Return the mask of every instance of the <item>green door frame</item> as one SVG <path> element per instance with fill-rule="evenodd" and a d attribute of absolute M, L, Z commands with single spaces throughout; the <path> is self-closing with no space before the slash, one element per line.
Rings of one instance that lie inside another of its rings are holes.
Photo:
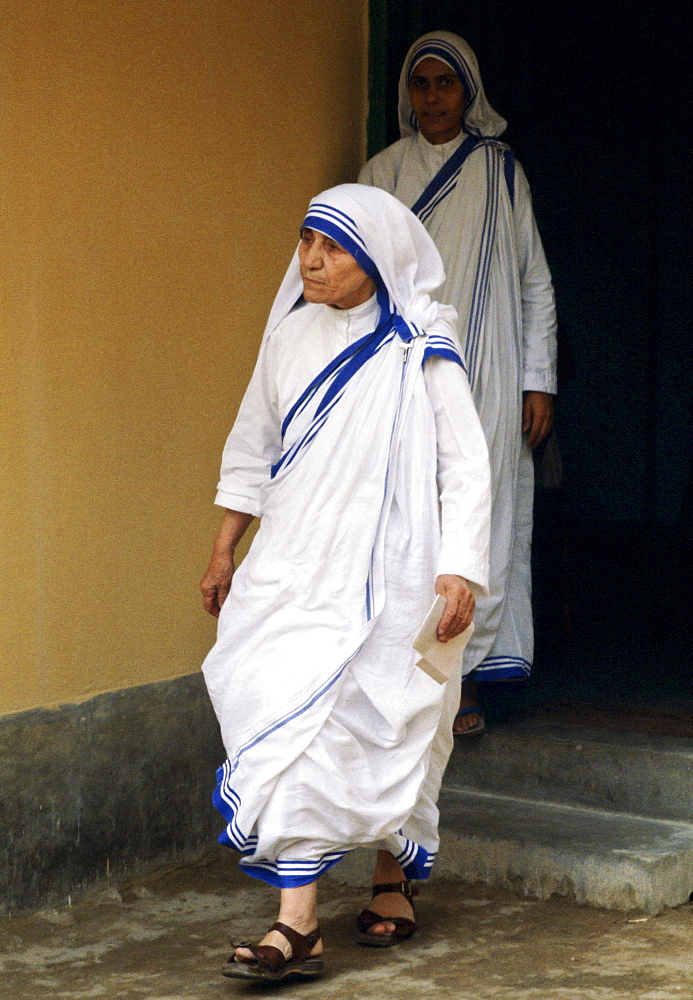
<path fill-rule="evenodd" d="M 370 157 L 398 138 L 396 106 L 397 83 L 403 58 L 411 42 L 422 33 L 422 0 L 370 0 L 369 7 L 368 84 L 369 107 L 367 125 L 367 150 Z"/>

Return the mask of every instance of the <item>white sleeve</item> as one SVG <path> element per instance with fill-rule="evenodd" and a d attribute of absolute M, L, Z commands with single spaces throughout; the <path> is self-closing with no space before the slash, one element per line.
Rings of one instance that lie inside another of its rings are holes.
<path fill-rule="evenodd" d="M 487 596 L 490 523 L 491 511 L 490 470 L 486 441 L 475 409 L 466 375 L 458 365 L 446 359 L 433 357 L 424 365 L 424 375 L 428 394 L 435 416 L 437 443 L 437 474 L 441 511 L 441 546 L 438 564 L 438 574 L 456 574 L 468 579 L 476 596 Z"/>
<path fill-rule="evenodd" d="M 530 190 L 525 173 L 520 164 L 516 163 L 514 216 L 521 291 L 524 367 L 523 390 L 534 390 L 555 394 L 557 390 L 556 377 L 556 314 L 554 293 L 551 277 L 533 212 Z"/>
<path fill-rule="evenodd" d="M 398 144 L 396 143 L 392 146 L 388 147 L 370 159 L 361 169 L 358 176 L 358 183 L 374 186 L 385 190 L 393 194 L 396 187 L 401 158 L 398 154 Z"/>
<path fill-rule="evenodd" d="M 357 182 L 364 185 L 379 186 L 375 184 L 372 160 L 369 160 L 361 169 L 358 175 Z"/>
<path fill-rule="evenodd" d="M 243 399 L 235 422 L 224 447 L 218 491 L 215 502 L 221 506 L 260 517 L 262 513 L 262 488 L 269 480 L 271 467 L 281 455 L 281 428 L 277 404 L 274 339 L 271 335 L 263 341 L 254 372 Z"/>

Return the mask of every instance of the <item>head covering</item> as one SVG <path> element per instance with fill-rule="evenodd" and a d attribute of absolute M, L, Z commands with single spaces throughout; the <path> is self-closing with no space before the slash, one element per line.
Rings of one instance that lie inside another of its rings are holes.
<path fill-rule="evenodd" d="M 351 254 L 367 275 L 375 281 L 381 313 L 380 322 L 392 321 L 405 340 L 434 326 L 441 332 L 448 327 L 453 331 L 456 315 L 454 308 L 434 301 L 430 294 L 443 283 L 445 275 L 441 259 L 433 241 L 418 218 L 396 198 L 384 190 L 360 184 L 343 184 L 325 191 L 312 200 L 302 225 L 327 235 Z M 275 299 L 265 332 L 273 330 L 291 310 L 301 296 L 303 286 L 300 274 L 297 248 Z"/>
<path fill-rule="evenodd" d="M 463 127 L 467 133 L 478 136 L 496 137 L 502 134 L 506 127 L 506 121 L 494 111 L 486 99 L 476 57 L 466 41 L 456 34 L 446 31 L 438 31 L 425 34 L 412 45 L 405 58 L 399 81 L 399 101 L 398 108 L 400 131 L 403 138 L 416 132 L 418 127 L 409 96 L 409 81 L 415 66 L 423 59 L 429 57 L 441 60 L 454 70 L 464 86 L 466 99 Z"/>

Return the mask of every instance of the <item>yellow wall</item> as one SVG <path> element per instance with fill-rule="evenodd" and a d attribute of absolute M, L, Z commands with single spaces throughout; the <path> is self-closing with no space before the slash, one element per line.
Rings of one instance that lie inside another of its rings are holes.
<path fill-rule="evenodd" d="M 269 306 L 292 250 L 307 199 L 323 188 L 354 177 L 365 148 L 367 0 L 87 0 L 0 0 L 0 116 L 3 132 L 0 159 L 0 428 L 0 713 L 79 700 L 101 692 L 193 672 L 214 639 L 214 621 L 203 613 L 197 590 L 220 511 L 212 506 L 221 449 L 247 381 Z"/>

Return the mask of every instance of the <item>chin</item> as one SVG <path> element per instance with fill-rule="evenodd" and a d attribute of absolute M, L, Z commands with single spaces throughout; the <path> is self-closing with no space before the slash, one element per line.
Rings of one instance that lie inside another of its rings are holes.
<path fill-rule="evenodd" d="M 307 302 L 320 304 L 324 304 L 326 301 L 327 295 L 319 290 L 307 288 L 304 285 L 303 293 L 303 297 Z"/>

